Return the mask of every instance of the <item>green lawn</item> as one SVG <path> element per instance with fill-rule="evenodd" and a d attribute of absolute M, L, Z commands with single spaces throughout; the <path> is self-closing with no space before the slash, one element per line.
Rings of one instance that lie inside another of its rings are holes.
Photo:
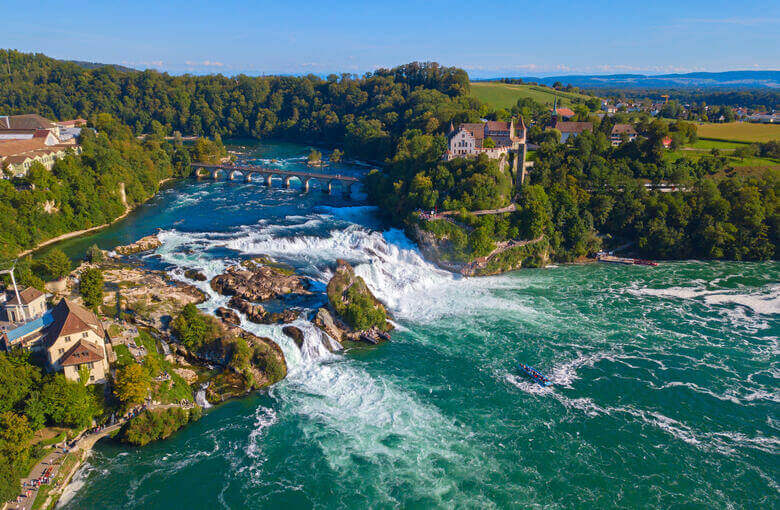
<path fill-rule="evenodd" d="M 559 106 L 571 106 L 574 99 L 588 100 L 591 96 L 558 91 L 545 87 L 523 84 L 508 84 L 497 82 L 470 82 L 471 94 L 480 100 L 496 108 L 510 108 L 515 105 L 520 98 L 528 97 L 542 104 L 552 106 L 557 96 Z"/>
<path fill-rule="evenodd" d="M 134 362 L 134 359 L 129 350 L 127 346 L 123 344 L 117 344 L 112 346 L 117 359 L 116 364 L 121 367 L 126 366 Z"/>
<path fill-rule="evenodd" d="M 737 142 L 725 141 L 710 139 L 703 139 L 701 138 L 697 140 L 697 142 L 688 146 L 697 149 L 704 149 L 709 150 L 715 148 L 721 150 L 732 150 L 749 144 L 742 142 Z"/>
<path fill-rule="evenodd" d="M 733 142 L 767 142 L 773 140 L 780 140 L 780 125 L 774 124 L 762 124 L 742 122 L 734 122 L 730 123 L 696 123 L 697 133 L 700 138 Z"/>

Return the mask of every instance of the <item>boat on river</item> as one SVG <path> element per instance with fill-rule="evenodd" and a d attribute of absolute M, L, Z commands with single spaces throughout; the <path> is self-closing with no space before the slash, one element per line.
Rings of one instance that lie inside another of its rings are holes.
<path fill-rule="evenodd" d="M 537 370 L 530 366 L 522 363 L 520 363 L 519 366 L 523 372 L 536 382 L 542 386 L 549 386 L 553 384 L 552 381 L 543 375 Z"/>
<path fill-rule="evenodd" d="M 599 262 L 619 264 L 631 265 L 658 266 L 658 263 L 650 260 L 616 256 L 611 253 L 599 252 L 596 257 Z"/>

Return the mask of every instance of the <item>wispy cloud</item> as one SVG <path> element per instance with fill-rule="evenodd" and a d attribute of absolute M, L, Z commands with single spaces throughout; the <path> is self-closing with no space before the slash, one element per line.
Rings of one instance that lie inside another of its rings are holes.
<path fill-rule="evenodd" d="M 184 63 L 188 66 L 195 67 L 216 67 L 221 68 L 227 66 L 223 62 L 206 60 L 202 61 L 191 61 L 189 60 Z"/>
<path fill-rule="evenodd" d="M 734 25 L 749 26 L 767 24 L 780 24 L 780 18 L 753 18 L 731 17 L 726 18 L 694 18 L 680 20 L 684 23 L 693 24 L 713 24 Z"/>
<path fill-rule="evenodd" d="M 127 67 L 138 68 L 142 69 L 153 68 L 158 69 L 162 69 L 166 66 L 162 60 L 156 60 L 154 61 L 121 61 L 120 64 Z"/>

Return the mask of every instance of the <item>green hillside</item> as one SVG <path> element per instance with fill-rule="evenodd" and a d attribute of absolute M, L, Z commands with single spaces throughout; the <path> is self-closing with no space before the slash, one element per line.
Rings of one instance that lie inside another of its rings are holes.
<path fill-rule="evenodd" d="M 524 84 L 509 84 L 497 82 L 470 82 L 471 94 L 480 100 L 497 108 L 509 108 L 515 105 L 518 99 L 528 97 L 542 104 L 552 106 L 557 95 L 559 106 L 571 106 L 574 99 L 588 100 L 591 96 L 560 91 L 556 91 L 547 87 Z"/>

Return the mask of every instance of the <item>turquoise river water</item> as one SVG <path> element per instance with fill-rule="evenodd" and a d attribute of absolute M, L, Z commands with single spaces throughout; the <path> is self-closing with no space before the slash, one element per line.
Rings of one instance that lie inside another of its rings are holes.
<path fill-rule="evenodd" d="M 321 334 L 302 318 L 297 323 L 307 334 L 301 351 L 275 326 L 243 325 L 255 333 L 273 338 L 283 348 L 290 368 L 288 377 L 270 390 L 208 410 L 203 419 L 168 439 L 140 449 L 100 442 L 65 494 L 59 506 L 69 509 L 114 508 L 174 509 L 269 508 L 780 508 L 778 448 L 780 444 L 778 336 L 780 332 L 780 267 L 779 263 L 673 262 L 654 268 L 589 264 L 519 271 L 496 277 L 469 279 L 456 277 L 427 263 L 402 232 L 386 228 L 358 192 L 349 198 L 313 191 L 267 189 L 261 183 L 193 181 L 175 183 L 121 222 L 96 235 L 59 245 L 75 256 L 95 241 L 106 249 L 161 229 L 162 247 L 143 259 L 183 280 L 185 268 L 201 268 L 210 278 L 241 259 L 264 253 L 294 266 L 323 290 L 337 257 L 348 259 L 392 312 L 398 326 L 391 342 L 332 355 L 323 347 Z M 308 148 L 296 145 L 235 142 L 249 160 L 291 169 L 302 165 Z M 517 362 L 531 363 L 556 383 L 548 389 L 532 384 L 517 371 Z M 227 301 L 199 282 L 210 298 L 202 307 L 210 311 Z M 328 172 L 361 175 L 366 168 L 338 164 Z M 303 306 L 314 308 L 321 296 Z"/>

